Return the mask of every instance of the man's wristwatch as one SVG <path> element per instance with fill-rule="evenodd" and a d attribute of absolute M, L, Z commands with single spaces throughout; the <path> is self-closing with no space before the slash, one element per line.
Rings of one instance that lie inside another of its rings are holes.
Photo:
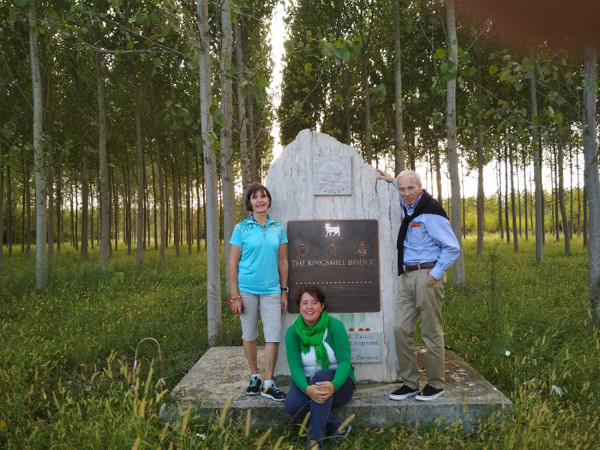
<path fill-rule="evenodd" d="M 289 287 L 281 287 L 281 291 L 282 293 L 284 292 L 289 293 Z"/>

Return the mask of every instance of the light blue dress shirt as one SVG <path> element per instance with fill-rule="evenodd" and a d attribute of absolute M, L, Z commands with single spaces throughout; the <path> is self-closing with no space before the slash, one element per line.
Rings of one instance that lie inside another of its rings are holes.
<path fill-rule="evenodd" d="M 460 247 L 448 219 L 437 214 L 425 214 L 418 216 L 410 222 L 404 242 L 403 256 L 405 265 L 414 265 L 429 262 L 436 262 L 435 267 L 428 272 L 435 278 L 440 279 L 448 268 L 454 263 L 460 254 Z M 402 208 L 406 208 L 408 215 L 412 215 L 423 194 L 411 205 L 406 205 L 400 197 L 400 204 Z M 392 183 L 397 187 L 396 180 Z"/>

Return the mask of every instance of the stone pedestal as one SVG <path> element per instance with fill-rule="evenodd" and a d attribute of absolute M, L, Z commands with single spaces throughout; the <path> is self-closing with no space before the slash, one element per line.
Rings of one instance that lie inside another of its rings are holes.
<path fill-rule="evenodd" d="M 309 130 L 302 130 L 292 143 L 285 148 L 269 169 L 266 184 L 272 196 L 272 205 L 268 213 L 287 229 L 288 221 L 305 220 L 325 220 L 330 227 L 326 232 L 335 234 L 336 221 L 364 219 L 378 220 L 380 310 L 375 312 L 331 313 L 345 324 L 347 330 L 366 330 L 380 340 L 358 335 L 357 339 L 370 339 L 372 351 L 377 353 L 376 357 L 363 359 L 377 362 L 353 363 L 357 381 L 390 382 L 397 380 L 398 363 L 395 349 L 394 330 L 395 308 L 398 278 L 396 241 L 400 223 L 401 214 L 397 192 L 393 185 L 378 179 L 378 174 L 373 167 L 365 163 L 355 149 L 329 136 Z M 284 333 L 296 318 L 297 314 L 286 313 L 283 318 L 281 343 L 275 375 L 289 375 L 285 354 Z M 288 248 L 288 254 L 296 250 Z"/>
<path fill-rule="evenodd" d="M 490 415 L 511 407 L 512 402 L 452 351 L 446 350 L 446 383 L 444 395 L 430 402 L 421 402 L 412 398 L 402 401 L 391 401 L 387 396 L 398 387 L 398 383 L 358 383 L 351 402 L 336 411 L 343 419 L 355 415 L 351 426 L 361 428 L 400 425 L 404 426 L 433 425 L 443 428 L 458 424 L 468 433 L 476 430 L 478 423 Z M 260 396 L 246 396 L 245 392 L 248 382 L 248 370 L 242 346 L 210 348 L 173 390 L 174 403 L 161 405 L 160 416 L 163 420 L 173 421 L 182 416 L 188 407 L 194 408 L 194 413 L 204 417 L 220 417 L 226 409 L 236 422 L 250 420 L 252 429 L 265 430 L 281 423 L 289 423 L 291 419 L 287 414 L 283 404 Z M 425 361 L 425 347 L 416 346 L 422 387 L 425 383 L 424 365 Z M 289 389 L 291 380 L 281 377 L 276 383 L 286 393 Z M 264 348 L 259 347 L 259 365 L 264 365 Z"/>

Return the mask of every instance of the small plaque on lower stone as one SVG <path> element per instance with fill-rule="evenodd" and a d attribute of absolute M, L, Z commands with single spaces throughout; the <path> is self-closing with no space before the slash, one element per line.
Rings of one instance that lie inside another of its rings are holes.
<path fill-rule="evenodd" d="M 348 333 L 351 349 L 351 361 L 354 363 L 376 363 L 381 362 L 381 348 L 383 337 L 383 332 L 360 331 L 356 332 L 349 331 Z"/>
<path fill-rule="evenodd" d="M 379 252 L 378 243 L 378 220 L 363 220 L 335 220 L 289 221 L 287 225 L 289 272 L 289 312 L 298 312 L 296 297 L 299 287 L 304 284 L 317 285 L 325 291 L 328 312 L 380 312 Z"/>

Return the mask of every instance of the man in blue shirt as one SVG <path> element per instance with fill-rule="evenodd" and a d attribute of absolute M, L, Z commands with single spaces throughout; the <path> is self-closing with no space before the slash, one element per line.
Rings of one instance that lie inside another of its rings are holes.
<path fill-rule="evenodd" d="M 403 215 L 397 243 L 399 275 L 399 291 L 396 309 L 395 335 L 400 377 L 403 384 L 388 397 L 392 400 L 402 400 L 415 396 L 416 400 L 429 401 L 443 395 L 445 380 L 445 361 L 442 308 L 446 270 L 453 264 L 460 254 L 460 248 L 443 207 L 424 190 L 419 176 L 416 172 L 409 170 L 402 171 L 396 178 L 377 168 L 381 179 L 393 183 L 398 188 Z M 421 335 L 427 348 L 426 363 L 427 384 L 423 389 L 419 390 L 419 374 L 413 339 L 415 327 L 420 316 L 421 322 Z"/>

